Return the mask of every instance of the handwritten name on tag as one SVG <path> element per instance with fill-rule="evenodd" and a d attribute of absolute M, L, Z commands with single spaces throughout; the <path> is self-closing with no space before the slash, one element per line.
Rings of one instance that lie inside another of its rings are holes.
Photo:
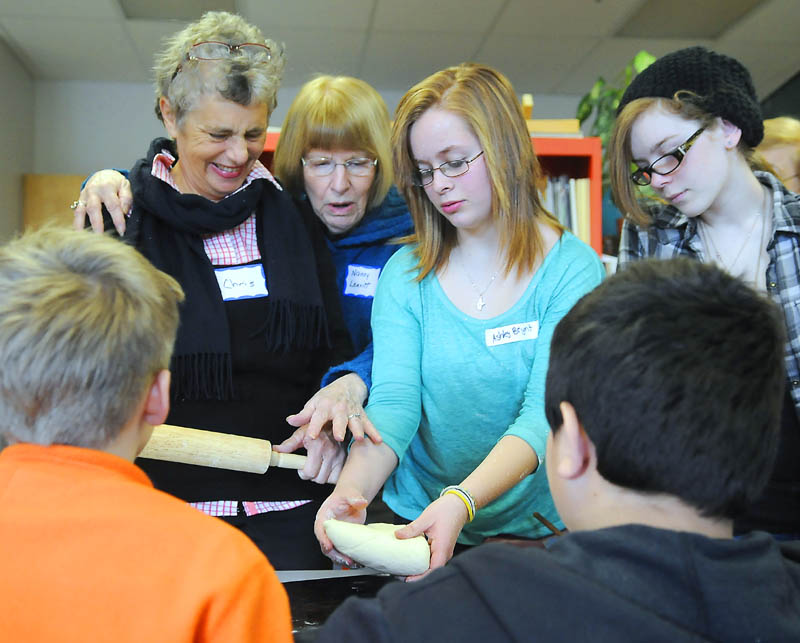
<path fill-rule="evenodd" d="M 539 325 L 537 321 L 518 323 L 492 329 L 485 330 L 485 342 L 488 347 L 495 346 L 509 343 L 536 339 L 538 336 Z"/>
<path fill-rule="evenodd" d="M 259 264 L 215 269 L 215 273 L 224 301 L 266 297 L 268 293 L 263 265 Z"/>
<path fill-rule="evenodd" d="M 368 298 L 374 297 L 381 268 L 354 264 L 349 264 L 347 270 L 344 289 L 344 295 Z"/>

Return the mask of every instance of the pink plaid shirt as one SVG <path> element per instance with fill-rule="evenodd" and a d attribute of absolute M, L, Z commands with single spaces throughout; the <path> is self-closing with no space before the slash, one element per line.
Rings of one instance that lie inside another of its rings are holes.
<path fill-rule="evenodd" d="M 246 515 L 250 516 L 273 511 L 282 511 L 292 509 L 307 504 L 311 500 L 298 500 L 294 501 L 242 501 L 242 505 Z M 217 517 L 222 516 L 232 516 L 237 515 L 239 502 L 234 500 L 220 500 L 214 501 L 191 502 L 187 504 L 209 515 Z"/>
<path fill-rule="evenodd" d="M 247 264 L 261 258 L 256 236 L 255 212 L 239 225 L 232 229 L 204 236 L 204 249 L 213 266 L 227 266 Z M 311 502 L 309 499 L 295 501 L 241 501 L 245 513 L 249 516 L 268 512 L 289 510 Z M 189 503 L 190 505 L 211 516 L 237 516 L 239 501 L 234 500 L 215 500 Z M 151 174 L 180 192 L 170 172 L 176 159 L 166 150 L 162 150 L 153 160 Z M 283 189 L 266 167 L 257 160 L 244 183 L 234 194 L 245 188 L 255 179 L 267 179 L 278 189 Z"/>
<path fill-rule="evenodd" d="M 234 228 L 219 233 L 204 235 L 204 249 L 212 264 L 216 266 L 230 266 L 250 263 L 261 258 L 257 243 L 255 214 Z M 175 162 L 175 158 L 166 150 L 162 151 L 154 157 L 151 174 L 180 192 L 170 172 L 172 166 Z M 243 185 L 231 194 L 235 194 L 249 185 L 256 179 L 267 179 L 278 189 L 283 189 L 266 167 L 257 160 L 254 165 Z"/>

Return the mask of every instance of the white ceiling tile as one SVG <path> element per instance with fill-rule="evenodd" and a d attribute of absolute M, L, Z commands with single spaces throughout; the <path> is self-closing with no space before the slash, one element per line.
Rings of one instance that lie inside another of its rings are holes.
<path fill-rule="evenodd" d="M 492 26 L 506 0 L 435 0 L 405 0 L 401 3 L 394 0 L 378 0 L 373 26 L 378 31 L 435 32 L 442 33 L 483 34 Z"/>
<path fill-rule="evenodd" d="M 125 16 L 131 19 L 160 20 L 183 20 L 190 21 L 198 19 L 207 11 L 222 11 L 235 12 L 235 0 L 119 0 L 122 11 Z"/>
<path fill-rule="evenodd" d="M 596 44 L 597 40 L 588 38 L 564 38 L 556 39 L 534 38 L 504 34 L 496 34 L 489 38 L 476 57 L 478 61 L 488 64 L 498 69 L 510 78 L 518 93 L 538 93 L 552 94 L 560 79 L 572 69 L 585 55 Z"/>
<path fill-rule="evenodd" d="M 764 3 L 752 11 L 728 30 L 720 37 L 720 41 L 729 39 L 747 41 L 762 41 L 766 43 L 778 41 L 797 41 L 800 27 L 800 4 L 797 0 L 771 0 Z"/>
<path fill-rule="evenodd" d="M 116 0 L 37 0 L 26 2 L 19 0 L 3 0 L 0 4 L 0 18 L 40 17 L 45 18 L 63 17 L 68 18 L 84 18 L 92 20 L 123 19 L 123 14 Z"/>
<path fill-rule="evenodd" d="M 597 79 L 601 76 L 609 83 L 619 86 L 623 83 L 622 73 L 638 51 L 645 50 L 657 57 L 681 48 L 699 44 L 709 46 L 711 43 L 665 39 L 661 40 L 626 38 L 611 38 L 601 40 L 569 71 L 564 75 L 552 90 L 559 93 L 584 95 L 589 90 Z"/>
<path fill-rule="evenodd" d="M 261 28 L 267 36 L 274 39 L 273 32 L 276 27 L 290 27 L 306 29 L 324 28 L 332 30 L 367 29 L 375 0 L 237 0 L 237 8 L 240 14 Z"/>
<path fill-rule="evenodd" d="M 272 38 L 285 43 L 287 60 L 283 85 L 298 85 L 307 81 L 316 74 L 325 74 L 358 76 L 361 56 L 367 36 L 366 30 L 337 30 L 335 39 L 329 30 L 317 29 L 300 29 L 281 27 L 274 29 Z"/>
<path fill-rule="evenodd" d="M 474 44 L 459 34 L 403 33 L 375 31 L 372 35 L 367 46 L 362 67 L 361 78 L 379 88 L 393 88 L 403 92 L 426 77 L 439 70 L 471 59 Z"/>
<path fill-rule="evenodd" d="M 142 64 L 148 71 L 152 68 L 155 54 L 163 49 L 165 39 L 184 28 L 187 24 L 182 21 L 160 21 L 135 19 L 126 21 L 126 27 L 134 47 Z"/>
<path fill-rule="evenodd" d="M 582 35 L 594 38 L 611 36 L 645 0 L 563 0 L 540 2 L 534 2 L 530 0 L 512 0 L 498 20 L 495 31 L 499 34 L 553 37 L 557 35 L 571 36 Z"/>
<path fill-rule="evenodd" d="M 616 33 L 619 37 L 646 38 L 676 38 L 715 39 L 759 4 L 768 0 L 697 0 L 672 0 L 668 3 L 661 0 L 647 0 Z"/>
<path fill-rule="evenodd" d="M 720 42 L 715 49 L 721 53 L 734 57 L 742 63 L 750 72 L 753 78 L 757 96 L 762 100 L 772 91 L 783 83 L 776 80 L 781 78 L 785 81 L 796 73 L 800 67 L 800 43 L 796 39 L 794 42 L 777 44 L 767 41 L 732 41 Z M 780 50 L 780 55 L 776 55 L 776 49 Z"/>
<path fill-rule="evenodd" d="M 472 58 L 495 65 L 518 83 L 540 93 L 583 94 L 599 75 L 612 76 L 642 47 L 658 55 L 698 42 L 687 39 L 619 39 L 613 35 L 648 0 L 402 0 L 236 0 L 237 11 L 271 37 L 286 44 L 289 59 L 284 85 L 300 84 L 316 73 L 339 73 L 360 76 L 386 91 L 399 92 L 441 67 Z M 0 0 L 0 35 L 35 79 L 149 81 L 153 55 L 162 46 L 162 38 L 182 27 L 184 23 L 155 20 L 126 20 L 116 0 Z M 800 20 L 800 0 L 765 0 L 709 46 L 741 58 L 751 70 L 760 95 L 764 96 L 800 71 L 800 64 L 795 58 Z M 698 1 L 696 11 L 703 11 L 704 2 Z"/>
<path fill-rule="evenodd" d="M 117 21 L 86 21 L 78 19 L 50 18 L 10 18 L 2 20 L 3 26 L 15 41 L 15 45 L 32 64 L 36 77 L 49 80 L 67 80 L 146 81 L 148 77 L 147 69 L 142 66 L 138 55 L 122 23 Z"/>

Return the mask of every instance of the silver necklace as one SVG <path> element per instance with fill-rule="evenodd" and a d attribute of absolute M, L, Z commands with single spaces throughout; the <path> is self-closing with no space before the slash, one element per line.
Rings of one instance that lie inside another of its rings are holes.
<path fill-rule="evenodd" d="M 484 299 L 484 295 L 495 280 L 499 273 L 499 269 L 494 272 L 486 286 L 482 289 L 479 288 L 467 270 L 462 259 L 461 259 L 459 254 L 458 259 L 462 269 L 473 289 L 477 293 L 476 310 L 481 311 L 485 308 L 486 303 Z"/>
<path fill-rule="evenodd" d="M 761 270 L 763 256 L 766 252 L 766 247 L 769 237 L 768 222 L 771 222 L 772 217 L 770 216 L 769 201 L 770 194 L 768 192 L 768 197 L 766 215 L 763 217 L 758 254 L 753 283 L 756 290 L 764 290 L 766 286 L 765 277 Z"/>
<path fill-rule="evenodd" d="M 762 259 L 762 255 L 766 225 L 766 217 L 761 211 L 756 211 L 750 230 L 741 245 L 731 264 L 727 264 L 713 239 L 709 230 L 709 226 L 701 219 L 698 222 L 698 230 L 707 250 L 716 257 L 716 262 L 721 266 L 730 274 L 736 276 L 734 270 L 756 227 L 756 224 L 760 219 L 762 224 L 759 239 L 758 258 L 756 263 L 754 279 L 752 280 L 758 288 L 758 275 Z M 769 191 L 765 189 L 765 199 L 762 203 L 762 207 L 765 208 L 765 212 L 769 212 Z M 746 277 L 744 271 L 740 277 Z"/>

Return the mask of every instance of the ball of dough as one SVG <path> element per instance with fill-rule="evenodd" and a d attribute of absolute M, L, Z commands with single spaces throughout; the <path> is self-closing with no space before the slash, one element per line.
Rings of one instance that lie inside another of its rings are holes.
<path fill-rule="evenodd" d="M 408 539 L 397 539 L 393 533 L 404 526 L 384 523 L 374 523 L 365 525 L 332 519 L 328 519 L 324 524 L 327 535 L 337 550 L 346 555 L 358 563 L 389 574 L 401 576 L 421 574 L 429 568 L 430 560 L 430 548 L 424 535 Z"/>

